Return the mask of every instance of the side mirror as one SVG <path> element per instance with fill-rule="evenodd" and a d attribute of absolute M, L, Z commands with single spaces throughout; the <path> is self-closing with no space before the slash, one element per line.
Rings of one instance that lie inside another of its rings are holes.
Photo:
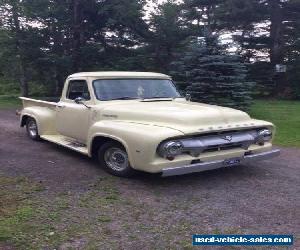
<path fill-rule="evenodd" d="M 186 92 L 185 98 L 187 101 L 191 101 L 191 94 L 187 93 Z"/>
<path fill-rule="evenodd" d="M 86 100 L 85 99 L 81 97 L 78 97 L 74 99 L 74 102 L 78 104 L 84 104 L 82 103 Z"/>
<path fill-rule="evenodd" d="M 91 107 L 86 105 L 84 102 L 87 101 L 85 99 L 81 97 L 78 97 L 74 99 L 74 102 L 77 104 L 81 104 L 87 108 L 90 109 Z"/>

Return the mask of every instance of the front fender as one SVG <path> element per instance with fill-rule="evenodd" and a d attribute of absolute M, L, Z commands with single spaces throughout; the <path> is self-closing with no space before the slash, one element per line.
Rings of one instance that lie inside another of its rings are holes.
<path fill-rule="evenodd" d="M 20 122 L 21 126 L 25 124 L 24 123 L 25 117 L 31 117 L 35 119 L 37 123 L 38 129 L 40 135 L 48 134 L 54 134 L 56 133 L 55 124 L 55 110 L 50 109 L 46 107 L 30 106 L 32 107 L 27 107 L 22 110 L 20 118 Z"/>
<path fill-rule="evenodd" d="M 129 160 L 132 167 L 136 169 L 143 170 L 147 170 L 147 163 L 151 162 L 156 155 L 156 149 L 160 142 L 166 139 L 184 135 L 180 131 L 169 128 L 152 125 L 148 125 L 129 122 L 119 121 L 101 121 L 95 123 L 90 129 L 88 137 L 89 144 L 88 145 L 89 154 L 91 155 L 92 149 L 92 144 L 94 137 L 101 136 L 110 138 L 120 142 L 125 148 L 128 154 Z"/>

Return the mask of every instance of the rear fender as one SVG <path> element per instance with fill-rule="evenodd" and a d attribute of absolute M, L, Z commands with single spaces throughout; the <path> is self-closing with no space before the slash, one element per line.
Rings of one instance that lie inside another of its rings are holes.
<path fill-rule="evenodd" d="M 41 107 L 33 106 L 31 107 L 27 107 L 22 110 L 20 118 L 20 126 L 23 127 L 26 123 L 27 117 L 31 117 L 35 119 L 37 124 L 39 133 L 40 135 L 51 134 L 56 134 L 55 121 L 55 117 L 56 111 L 52 109 L 45 107 Z"/>

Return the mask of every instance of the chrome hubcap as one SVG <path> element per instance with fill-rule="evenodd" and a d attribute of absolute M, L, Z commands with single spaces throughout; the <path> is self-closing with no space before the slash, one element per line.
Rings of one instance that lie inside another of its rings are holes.
<path fill-rule="evenodd" d="M 107 165 L 112 169 L 116 171 L 121 171 L 125 170 L 128 166 L 128 158 L 127 153 L 122 150 L 118 148 L 111 148 L 107 149 L 104 155 L 104 159 Z"/>
<path fill-rule="evenodd" d="M 30 121 L 28 125 L 28 130 L 31 136 L 33 137 L 37 136 L 37 126 L 35 122 L 34 121 Z"/>

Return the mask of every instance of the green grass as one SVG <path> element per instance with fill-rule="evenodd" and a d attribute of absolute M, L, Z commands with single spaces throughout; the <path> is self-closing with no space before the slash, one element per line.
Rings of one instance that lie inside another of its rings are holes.
<path fill-rule="evenodd" d="M 0 108 L 16 108 L 21 106 L 21 102 L 19 98 L 18 100 L 18 97 L 14 96 L 0 96 Z"/>
<path fill-rule="evenodd" d="M 224 226 L 217 227 L 210 224 L 206 218 L 210 212 L 221 218 L 224 217 L 224 210 L 220 208 L 214 208 L 207 212 L 207 207 L 199 207 L 204 213 L 204 219 L 199 222 L 195 222 L 193 217 L 187 215 L 194 212 L 194 205 L 201 202 L 201 198 L 195 196 L 174 198 L 155 191 L 161 189 L 164 185 L 153 183 L 146 191 L 146 197 L 142 199 L 136 195 L 138 191 L 132 189 L 140 187 L 136 181 L 123 180 L 112 176 L 101 177 L 85 181 L 79 185 L 86 188 L 70 189 L 68 185 L 60 193 L 50 187 L 44 186 L 40 183 L 25 177 L 18 177 L 6 176 L 0 172 L 0 248 L 26 249 L 120 249 L 120 240 L 128 246 L 132 246 L 145 244 L 145 249 L 193 249 L 191 243 L 191 235 L 196 232 L 202 234 L 239 234 L 248 233 L 248 229 L 240 227 Z M 161 197 L 161 204 L 152 200 L 158 195 Z M 168 192 L 165 188 L 163 192 Z"/>
<path fill-rule="evenodd" d="M 27 245 L 27 239 L 28 235 L 33 231 L 38 230 L 36 225 L 30 223 L 30 221 L 34 215 L 36 211 L 32 206 L 30 202 L 32 196 L 37 192 L 44 190 L 41 185 L 41 184 L 33 182 L 24 177 L 7 177 L 0 174 L 0 238 L 0 242 L 14 242 L 14 245 L 19 246 L 24 246 L 25 249 Z"/>
<path fill-rule="evenodd" d="M 257 100 L 252 107 L 250 113 L 253 118 L 265 120 L 269 121 L 275 124 L 276 128 L 276 132 L 274 144 L 285 146 L 291 146 L 300 147 L 300 101 L 286 101 L 268 100 L 270 101 L 262 100 Z"/>
<path fill-rule="evenodd" d="M 60 245 L 64 249 L 73 249 L 77 247 L 69 246 L 74 239 L 89 238 L 91 242 L 108 242 L 111 237 L 112 233 L 110 226 L 114 218 L 111 213 L 123 205 L 120 197 L 120 193 L 113 177 L 104 178 L 100 178 L 92 182 L 88 190 L 80 194 L 71 192 L 59 193 L 50 199 L 47 192 L 42 193 L 47 190 L 40 182 L 36 182 L 26 177 L 10 177 L 3 175 L 0 171 L 0 247 L 11 246 L 21 249 L 42 249 L 46 247 L 53 249 L 57 249 Z M 94 247 L 91 249 L 98 249 L 104 247 Z M 112 249 L 117 249 L 117 247 L 112 247 Z M 112 246 L 116 243 L 112 242 Z"/>

